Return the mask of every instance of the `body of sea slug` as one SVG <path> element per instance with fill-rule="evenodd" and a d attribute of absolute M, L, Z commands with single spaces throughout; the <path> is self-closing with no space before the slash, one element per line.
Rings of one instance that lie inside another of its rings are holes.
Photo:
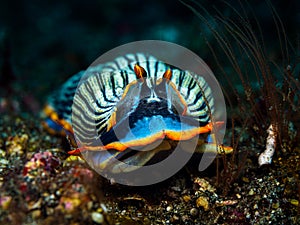
<path fill-rule="evenodd" d="M 171 152 L 179 142 L 197 141 L 195 152 L 211 151 L 227 153 L 233 152 L 231 147 L 224 147 L 220 148 L 214 143 L 208 143 L 212 129 L 217 129 L 224 122 L 218 121 L 213 123 L 211 116 L 214 109 L 214 100 L 211 93 L 211 89 L 203 78 L 188 71 L 184 71 L 158 60 L 151 55 L 136 53 L 117 57 L 114 61 L 92 67 L 73 76 L 57 91 L 49 97 L 48 103 L 44 109 L 44 113 L 47 117 L 44 124 L 49 132 L 74 136 L 78 145 L 77 149 L 69 153 L 73 154 L 80 151 L 93 167 L 105 169 L 109 168 L 114 173 L 127 172 L 137 167 L 125 167 L 120 165 L 133 165 L 142 166 L 148 163 L 160 152 Z"/>

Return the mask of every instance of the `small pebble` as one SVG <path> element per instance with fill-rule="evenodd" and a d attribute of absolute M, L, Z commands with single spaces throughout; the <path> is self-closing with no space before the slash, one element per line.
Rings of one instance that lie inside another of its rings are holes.
<path fill-rule="evenodd" d="M 245 183 L 249 183 L 250 181 L 249 182 L 249 178 L 245 177 L 242 177 L 242 179 Z"/>
<path fill-rule="evenodd" d="M 250 189 L 249 193 L 247 194 L 251 196 L 255 194 L 254 190 L 252 189 Z"/>
<path fill-rule="evenodd" d="M 190 210 L 190 214 L 193 216 L 197 216 L 198 212 L 199 211 L 195 208 L 193 208 Z"/>
<path fill-rule="evenodd" d="M 175 222 L 179 220 L 180 219 L 177 215 L 173 215 L 172 220 L 172 222 Z"/>
<path fill-rule="evenodd" d="M 34 210 L 32 213 L 32 218 L 34 219 L 38 219 L 41 215 L 41 210 Z"/>
<path fill-rule="evenodd" d="M 61 194 L 61 192 L 62 191 L 58 190 L 54 193 L 58 196 L 62 195 Z"/>
<path fill-rule="evenodd" d="M 300 205 L 299 204 L 299 201 L 295 199 L 291 199 L 290 202 L 292 204 L 296 206 Z"/>
<path fill-rule="evenodd" d="M 3 158 L 2 159 L 1 157 L 0 162 L 1 167 L 3 167 L 9 164 L 9 161 Z"/>
<path fill-rule="evenodd" d="M 181 218 L 181 219 L 183 222 L 187 222 L 189 220 L 189 216 L 187 215 L 183 215 Z"/>
<path fill-rule="evenodd" d="M 5 210 L 8 209 L 9 206 L 11 202 L 12 198 L 11 196 L 1 196 L 0 199 L 0 207 Z"/>
<path fill-rule="evenodd" d="M 184 195 L 183 198 L 183 199 L 185 202 L 189 202 L 191 199 L 192 198 L 188 195 Z"/>
<path fill-rule="evenodd" d="M 181 191 L 181 188 L 176 186 L 171 187 L 172 190 L 179 192 Z"/>
<path fill-rule="evenodd" d="M 278 201 L 277 203 L 273 203 L 272 206 L 272 208 L 276 209 L 279 208 L 280 205 Z"/>
<path fill-rule="evenodd" d="M 46 211 L 47 215 L 52 215 L 54 212 L 54 208 L 48 207 L 46 207 Z"/>
<path fill-rule="evenodd" d="M 173 208 L 170 204 L 169 206 L 167 206 L 166 210 L 169 212 L 173 210 Z"/>
<path fill-rule="evenodd" d="M 93 212 L 91 216 L 92 216 L 92 220 L 96 223 L 98 224 L 102 224 L 104 220 L 103 215 L 101 213 L 97 212 Z"/>
<path fill-rule="evenodd" d="M 7 152 L 2 149 L 0 149 L 0 156 L 1 158 L 5 158 L 6 154 L 6 153 Z"/>
<path fill-rule="evenodd" d="M 248 212 L 247 211 L 246 218 L 249 219 L 251 218 L 251 214 Z"/>
<path fill-rule="evenodd" d="M 89 210 L 92 209 L 93 205 L 93 201 L 89 201 L 87 204 L 87 207 Z"/>
<path fill-rule="evenodd" d="M 34 201 L 28 203 L 27 208 L 30 210 L 37 209 L 41 208 L 42 201 L 41 197 L 39 200 L 34 202 Z"/>

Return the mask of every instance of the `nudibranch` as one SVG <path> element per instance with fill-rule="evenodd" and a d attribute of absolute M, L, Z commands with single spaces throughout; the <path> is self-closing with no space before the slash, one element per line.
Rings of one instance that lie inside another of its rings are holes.
<path fill-rule="evenodd" d="M 49 97 L 44 113 L 47 117 L 44 123 L 48 131 L 65 135 L 74 136 L 78 146 L 75 150 L 68 152 L 72 154 L 82 153 L 96 168 L 109 168 L 116 173 L 121 172 L 119 162 L 140 166 L 147 165 L 158 153 L 171 151 L 177 143 L 182 141 L 187 142 L 192 139 L 198 138 L 195 152 L 209 151 L 226 154 L 232 152 L 232 148 L 210 143 L 213 138 L 212 129 L 222 125 L 223 121 L 212 121 L 211 113 L 214 109 L 214 100 L 211 93 L 211 89 L 202 76 L 196 76 L 191 72 L 182 70 L 158 60 L 153 56 L 141 53 L 135 53 L 118 57 L 112 61 L 92 67 L 73 76 L 57 91 Z M 122 167 L 122 171 L 126 172 L 127 168 Z"/>

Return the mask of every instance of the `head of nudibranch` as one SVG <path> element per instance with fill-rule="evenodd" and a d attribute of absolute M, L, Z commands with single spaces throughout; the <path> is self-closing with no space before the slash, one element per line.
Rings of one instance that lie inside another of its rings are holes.
<path fill-rule="evenodd" d="M 211 117 L 213 108 L 214 100 L 211 95 L 211 89 L 202 77 L 196 76 L 192 73 L 178 69 L 154 58 L 143 54 L 130 54 L 117 58 L 112 62 L 95 67 L 80 73 L 69 79 L 56 94 L 51 97 L 48 105 L 44 111 L 48 118 L 48 129 L 57 130 L 61 129 L 74 136 L 79 147 L 68 153 L 73 154 L 80 152 L 84 157 L 94 168 L 107 169 L 112 173 L 129 172 L 139 167 L 146 165 L 161 152 L 171 152 L 179 142 L 194 143 L 193 151 L 198 152 L 208 151 L 226 154 L 232 152 L 232 147 L 221 147 L 216 143 L 208 143 L 214 139 L 213 132 L 223 125 L 223 121 L 213 121 Z M 128 66 L 120 68 L 126 60 Z M 70 123 L 72 117 L 72 127 Z"/>

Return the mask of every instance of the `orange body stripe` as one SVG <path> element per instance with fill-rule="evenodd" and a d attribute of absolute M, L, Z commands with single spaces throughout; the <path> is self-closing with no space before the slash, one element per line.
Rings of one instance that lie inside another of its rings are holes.
<path fill-rule="evenodd" d="M 108 123 L 107 127 L 107 131 L 109 131 L 116 123 L 116 111 L 114 111 L 111 115 L 111 116 L 108 120 L 107 125 Z"/>
<path fill-rule="evenodd" d="M 48 117 L 53 121 L 62 126 L 64 131 L 60 132 L 58 132 L 54 130 L 45 123 L 42 123 L 42 124 L 48 131 L 52 133 L 57 134 L 57 133 L 63 136 L 67 135 L 66 134 L 65 130 L 66 131 L 68 131 L 73 134 L 74 133 L 71 125 L 67 121 L 63 119 L 59 119 L 59 117 L 57 113 L 55 112 L 53 108 L 48 105 L 46 105 L 43 110 L 44 114 Z"/>
<path fill-rule="evenodd" d="M 211 132 L 213 127 L 212 123 L 210 123 L 203 127 L 199 127 L 185 131 L 177 131 L 165 130 L 157 133 L 148 137 L 142 138 L 135 140 L 123 143 L 119 142 L 113 142 L 108 144 L 104 146 L 84 146 L 78 151 L 87 151 L 85 150 L 94 151 L 98 151 L 107 150 L 111 149 L 119 151 L 123 151 L 129 148 L 137 146 L 142 146 L 153 143 L 154 142 L 158 140 L 163 139 L 166 137 L 170 139 L 175 141 L 188 140 L 200 134 L 207 133 Z M 214 125 L 218 127 L 225 123 L 223 122 L 215 122 Z"/>
<path fill-rule="evenodd" d="M 135 85 L 137 83 L 136 79 L 135 81 L 133 81 L 127 85 L 122 95 L 122 99 L 121 97 L 120 101 L 124 99 L 128 92 L 131 86 Z"/>

